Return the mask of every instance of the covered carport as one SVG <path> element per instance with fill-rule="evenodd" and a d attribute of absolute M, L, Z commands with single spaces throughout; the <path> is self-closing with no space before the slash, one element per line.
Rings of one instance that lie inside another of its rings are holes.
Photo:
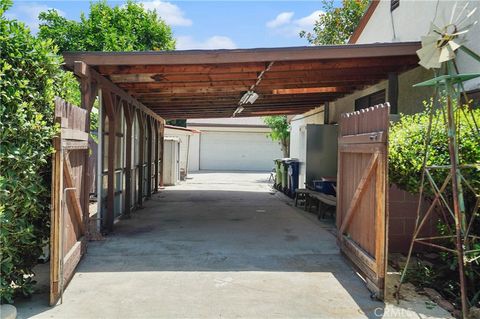
<path fill-rule="evenodd" d="M 80 78 L 82 91 L 82 106 L 89 112 L 98 96 L 100 118 L 98 132 L 100 137 L 99 150 L 97 198 L 102 229 L 112 232 L 115 219 L 123 215 L 129 216 L 131 211 L 141 206 L 162 183 L 163 120 L 179 119 L 299 114 L 324 104 L 328 113 L 328 103 L 354 91 L 386 79 L 395 79 L 394 75 L 417 66 L 418 60 L 415 52 L 419 47 L 419 42 L 409 43 L 398 43 L 255 49 L 129 52 L 64 52 L 65 67 L 73 71 Z M 398 97 L 392 94 L 387 98 L 394 109 Z M 391 85 L 399 85 L 394 80 Z"/>
<path fill-rule="evenodd" d="M 419 47 L 419 43 L 390 43 L 378 44 L 281 48 L 225 50 L 178 51 L 164 52 L 64 52 L 66 67 L 73 70 L 76 63 L 82 63 L 151 110 L 165 119 L 226 117 L 237 116 L 259 116 L 279 114 L 295 114 L 302 113 L 326 102 L 335 100 L 356 90 L 388 78 L 389 74 L 399 73 L 417 66 L 418 59 L 415 52 Z M 241 99 L 247 91 L 256 92 L 260 96 L 253 104 L 243 103 L 243 110 L 237 110 Z"/>
<path fill-rule="evenodd" d="M 117 229 L 127 231 L 118 246 L 125 248 L 128 241 L 143 233 L 165 228 L 158 223 L 194 223 L 199 228 L 205 228 L 206 234 L 197 234 L 202 238 L 180 238 L 187 241 L 206 240 L 204 236 L 213 232 L 216 219 L 196 211 L 189 214 L 184 212 L 208 202 L 206 209 L 216 204 L 234 210 L 232 204 L 247 207 L 256 214 L 269 213 L 262 217 L 264 225 L 251 235 L 254 240 L 249 244 L 262 243 L 262 237 L 278 216 L 261 206 L 265 197 L 258 198 L 236 193 L 227 195 L 224 184 L 218 182 L 216 188 L 206 182 L 197 188 L 187 188 L 175 193 L 166 191 L 152 197 L 162 184 L 163 120 L 171 119 L 281 115 L 302 113 L 362 88 L 373 84 L 416 66 L 418 61 L 415 52 L 419 47 L 419 43 L 396 43 L 392 44 L 379 44 L 232 50 L 151 52 L 73 52 L 64 54 L 66 68 L 74 71 L 82 83 L 82 106 L 89 111 L 96 97 L 100 103 L 100 149 L 98 177 L 98 217 L 102 230 L 112 232 L 119 217 L 131 217 L 132 210 L 146 207 L 150 211 L 136 227 L 136 220 L 120 223 Z M 260 270 L 320 272 L 318 267 L 309 268 L 310 256 L 304 256 L 301 267 L 285 268 L 271 263 L 274 258 L 287 258 L 282 262 L 295 263 L 299 254 L 287 254 L 287 256 L 275 257 L 263 266 L 260 256 L 255 257 Z M 167 258 L 165 264 L 154 264 L 149 269 L 140 267 L 138 271 L 169 271 L 179 267 L 178 260 L 170 264 Z M 286 224 L 291 216 L 291 209 L 281 223 L 283 235 L 286 242 L 298 240 Z M 232 264 L 226 271 L 249 270 L 248 260 Z M 300 254 L 318 253 L 313 244 L 301 245 Z M 160 260 L 165 252 L 161 246 L 166 242 L 156 242 L 154 237 L 147 237 L 159 247 L 155 252 Z M 183 270 L 203 270 L 204 265 L 196 260 L 186 264 L 192 267 Z M 325 270 L 335 268 L 335 264 L 328 264 L 328 260 L 319 261 L 317 255 L 310 263 L 318 265 L 326 262 Z M 309 229 L 305 240 L 322 240 L 322 235 L 315 235 L 313 229 Z M 149 253 L 138 246 L 133 249 L 136 260 Z M 183 207 L 182 222 L 172 215 L 177 208 L 175 203 Z M 157 217 L 154 213 L 162 210 L 162 205 L 169 205 L 169 215 Z M 270 248 L 280 249 L 281 243 L 269 247 L 260 245 L 265 253 Z M 209 253 L 216 247 L 209 247 L 200 258 L 210 258 Z M 122 267 L 111 269 L 110 265 L 94 269 L 109 269 L 116 272 L 122 271 Z M 241 217 L 234 215 L 229 222 L 242 222 Z M 185 245 L 180 242 L 168 242 L 169 247 Z M 226 235 L 222 222 L 218 224 L 218 231 Z M 219 287 L 227 286 L 230 279 L 224 278 Z M 242 231 L 247 228 L 225 227 L 234 231 Z M 134 271 L 130 263 L 124 270 L 128 272 Z M 179 250 L 189 259 L 189 250 Z M 394 106 L 396 97 L 389 95 L 389 99 Z M 288 287 L 279 285 L 277 293 Z M 182 228 L 170 230 L 182 234 Z M 92 221 L 87 218 L 86 222 L 92 228 Z M 225 253 L 226 259 L 236 257 Z M 216 242 L 222 247 L 222 237 Z M 109 253 L 100 249 L 97 254 Z M 134 232 L 128 233 L 128 224 Z M 248 188 L 239 192 L 250 193 Z M 223 256 L 214 255 L 215 261 Z M 221 198 L 215 192 L 226 195 Z M 173 201 L 168 203 L 170 195 Z"/>

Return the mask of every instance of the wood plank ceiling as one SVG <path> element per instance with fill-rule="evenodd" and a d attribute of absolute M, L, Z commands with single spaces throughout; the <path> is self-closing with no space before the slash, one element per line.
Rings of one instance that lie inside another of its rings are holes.
<path fill-rule="evenodd" d="M 252 104 L 243 104 L 243 111 L 235 116 L 259 116 L 279 114 L 299 114 L 321 105 L 388 78 L 390 72 L 400 73 L 417 66 L 418 60 L 415 51 L 420 47 L 418 42 L 381 44 L 260 49 L 153 52 L 66 52 L 64 56 L 67 68 L 71 67 L 74 61 L 83 61 L 165 119 L 192 118 L 231 117 L 237 108 L 241 97 L 252 88 L 260 97 Z"/>

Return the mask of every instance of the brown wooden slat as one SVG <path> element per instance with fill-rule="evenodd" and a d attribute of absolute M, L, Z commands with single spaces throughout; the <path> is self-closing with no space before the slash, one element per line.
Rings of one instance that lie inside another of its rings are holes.
<path fill-rule="evenodd" d="M 118 83 L 118 86 L 124 89 L 144 89 L 148 88 L 153 89 L 202 88 L 219 88 L 223 87 L 227 88 L 244 87 L 248 88 L 255 82 L 246 80 L 236 80 L 234 81 L 226 81 L 190 82 L 178 82 L 174 83 L 164 82 L 156 82 Z M 340 75 L 323 75 L 315 77 L 304 77 L 294 78 L 290 77 L 282 79 L 263 79 L 257 87 L 263 90 L 270 89 L 281 89 L 296 88 L 321 87 L 322 83 L 327 82 L 335 82 L 340 85 L 343 81 Z M 348 75 L 348 81 L 357 81 L 362 82 L 376 80 L 386 79 L 387 75 L 383 73 L 372 75 Z"/>
<path fill-rule="evenodd" d="M 229 103 L 205 103 L 192 105 L 186 104 L 175 104 L 163 105 L 163 107 L 161 103 L 148 103 L 148 104 L 152 110 L 157 111 L 155 110 L 174 111 L 184 109 L 188 109 L 192 111 L 204 109 L 211 109 L 237 106 L 239 102 L 231 102 Z M 250 108 L 251 107 L 255 108 L 258 107 L 273 107 L 271 108 L 279 107 L 283 107 L 303 105 L 307 106 L 312 105 L 319 105 L 323 102 L 328 100 L 323 98 L 322 100 L 310 101 L 285 102 L 269 103 L 258 103 L 244 105 L 244 107 Z"/>
<path fill-rule="evenodd" d="M 213 94 L 220 95 L 229 95 L 236 96 L 241 95 L 248 90 L 250 86 L 237 86 L 215 87 L 207 87 L 189 88 L 185 87 L 179 88 L 161 88 L 155 87 L 156 83 L 147 83 L 147 85 L 138 87 L 128 88 L 124 89 L 131 95 L 137 97 L 145 94 L 154 95 L 180 96 L 185 95 L 189 96 L 194 95 L 209 95 Z M 313 83 L 282 84 L 284 83 L 266 86 L 265 84 L 260 86 L 255 91 L 260 94 L 271 94 L 276 89 L 300 88 L 309 87 L 318 87 L 325 86 L 329 87 L 342 85 L 343 86 L 361 86 L 372 85 L 379 82 L 381 78 L 376 80 L 367 78 L 361 78 L 354 80 L 350 79 L 346 80 L 339 78 L 334 80 L 311 82 Z"/>
<path fill-rule="evenodd" d="M 266 63 L 239 63 L 235 64 L 230 64 L 208 65 L 204 64 L 192 65 L 184 65 L 180 64 L 174 65 L 155 65 L 149 64 L 127 65 L 104 65 L 98 66 L 99 72 L 104 75 L 110 75 L 114 74 L 118 75 L 129 74 L 197 74 L 209 74 L 213 73 L 217 74 L 240 73 L 252 73 L 260 72 L 266 68 Z"/>
<path fill-rule="evenodd" d="M 88 141 L 88 133 L 85 132 L 85 131 L 73 129 L 66 128 L 62 128 L 61 131 L 62 139 L 73 140 L 84 141 Z"/>
<path fill-rule="evenodd" d="M 342 236 L 349 224 L 352 218 L 356 208 L 363 193 L 365 192 L 367 183 L 369 182 L 375 167 L 376 167 L 379 154 L 380 153 L 374 152 L 369 162 L 366 167 L 354 194 L 349 207 L 342 222 L 342 224 L 340 228 L 339 235 Z"/>
<path fill-rule="evenodd" d="M 353 135 L 343 136 L 339 137 L 338 142 L 339 140 L 339 144 L 358 144 L 381 143 L 385 143 L 386 141 L 387 134 L 385 132 L 379 131 L 381 132 L 366 133 Z"/>
<path fill-rule="evenodd" d="M 193 110 L 183 109 L 172 111 L 164 110 L 166 111 L 158 110 L 159 113 L 167 115 L 178 114 L 190 114 L 215 113 L 234 110 L 236 109 L 236 106 L 231 107 L 208 109 L 204 109 L 192 111 Z M 276 107 L 278 108 L 270 107 L 266 108 L 256 107 L 244 108 L 243 112 L 262 111 L 290 111 L 310 109 L 315 108 L 315 105 L 301 105 L 303 106 L 291 107 Z"/>
<path fill-rule="evenodd" d="M 224 105 L 227 103 L 232 103 L 237 104 L 240 99 L 236 97 L 232 98 L 206 99 L 192 98 L 194 99 L 183 98 L 179 100 L 167 100 L 160 98 L 151 97 L 139 99 L 146 105 L 150 107 L 153 105 L 160 107 L 169 107 L 173 108 L 176 106 L 190 106 L 192 107 L 204 105 L 209 105 L 213 106 L 218 105 Z M 308 96 L 295 98 L 289 97 L 274 97 L 270 96 L 268 97 L 261 95 L 253 105 L 274 104 L 279 103 L 286 105 L 290 103 L 314 103 L 320 101 L 326 101 L 342 97 L 346 94 L 340 93 L 324 93 L 324 94 L 313 97 Z"/>
<path fill-rule="evenodd" d="M 79 201 L 75 194 L 81 190 L 77 190 L 75 191 L 67 191 L 67 195 L 70 201 L 71 206 L 68 206 L 68 212 L 72 213 L 80 230 L 80 234 L 83 235 L 85 232 L 85 228 L 83 218 L 83 211 Z M 64 165 L 64 169 L 63 170 L 67 189 L 68 188 L 76 188 L 73 178 L 72 168 L 67 155 L 63 161 Z"/>
<path fill-rule="evenodd" d="M 184 84 L 203 83 L 233 82 L 236 81 L 247 81 L 251 84 L 255 83 L 259 72 L 246 72 L 244 73 L 211 73 L 203 74 L 199 73 L 187 74 L 172 74 L 158 73 L 110 75 L 110 80 L 116 84 L 127 83 L 167 83 L 180 85 Z M 302 80 L 309 79 L 313 80 L 327 78 L 343 77 L 347 74 L 350 76 L 356 76 L 360 75 L 364 77 L 372 77 L 380 75 L 384 76 L 400 69 L 405 66 L 396 66 L 365 67 L 349 68 L 317 69 L 281 71 L 276 71 L 270 70 L 263 75 L 263 80 L 277 80 L 290 81 L 293 79 Z"/>

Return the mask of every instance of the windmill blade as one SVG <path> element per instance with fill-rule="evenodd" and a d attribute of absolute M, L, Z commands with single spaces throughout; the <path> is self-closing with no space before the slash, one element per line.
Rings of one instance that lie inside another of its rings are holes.
<path fill-rule="evenodd" d="M 431 45 L 427 46 L 424 46 L 420 49 L 416 51 L 417 55 L 418 55 L 420 60 L 419 64 L 428 69 L 434 68 L 438 68 L 442 65 L 439 62 L 440 54 L 440 50 L 435 46 L 437 45 Z"/>
<path fill-rule="evenodd" d="M 461 44 L 457 43 L 456 42 L 452 40 L 451 42 L 450 40 L 448 44 L 450 48 L 454 51 L 458 50 L 457 49 L 461 47 Z"/>
<path fill-rule="evenodd" d="M 429 35 L 421 37 L 421 41 L 422 47 L 431 45 L 435 45 L 436 46 L 438 40 L 441 39 L 439 36 L 435 35 Z"/>
<path fill-rule="evenodd" d="M 459 21 L 456 21 L 455 25 L 458 26 L 462 25 L 465 21 L 469 21 L 468 20 L 473 14 L 474 13 L 475 13 L 477 8 L 475 8 L 469 12 L 466 16 L 461 19 L 456 19 Z M 461 16 L 457 17 L 460 18 L 460 17 Z"/>
<path fill-rule="evenodd" d="M 452 50 L 450 46 L 444 46 L 440 51 L 438 62 L 441 63 L 451 60 L 455 58 L 455 54 L 453 50 Z"/>
<path fill-rule="evenodd" d="M 451 12 L 449 23 L 449 24 L 453 24 L 455 11 L 456 11 L 457 3 L 458 2 L 455 2 Z"/>

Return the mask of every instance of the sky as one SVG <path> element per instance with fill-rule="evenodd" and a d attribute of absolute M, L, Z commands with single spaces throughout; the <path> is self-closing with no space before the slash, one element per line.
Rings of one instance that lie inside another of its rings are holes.
<path fill-rule="evenodd" d="M 302 30 L 311 31 L 315 20 L 322 11 L 321 1 L 177 1 L 147 0 L 142 2 L 147 9 L 156 9 L 160 16 L 171 26 L 177 41 L 177 49 L 224 49 L 299 46 L 308 45 L 307 40 L 299 37 L 298 33 Z M 55 9 L 68 19 L 78 20 L 81 12 L 88 13 L 90 1 L 24 1 L 14 0 L 14 4 L 6 13 L 7 17 L 17 19 L 26 23 L 35 34 L 38 30 L 38 13 L 50 9 Z M 122 5 L 125 1 L 107 1 L 111 5 Z"/>

